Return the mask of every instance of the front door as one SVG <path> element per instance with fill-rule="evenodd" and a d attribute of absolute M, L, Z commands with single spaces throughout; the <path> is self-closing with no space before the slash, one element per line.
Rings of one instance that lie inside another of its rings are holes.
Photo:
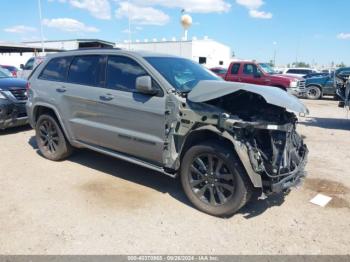
<path fill-rule="evenodd" d="M 106 127 L 105 134 L 102 144 L 105 146 L 117 151 L 122 152 L 158 163 L 162 163 L 162 157 L 165 135 L 165 96 L 162 90 L 154 80 L 153 83 L 159 90 L 158 95 L 147 95 L 136 92 L 136 78 L 140 76 L 148 75 L 145 69 L 137 62 L 133 59 L 125 56 L 109 56 L 107 64 L 105 89 L 101 90 L 100 101 L 100 112 L 103 116 L 101 120 Z"/>
<path fill-rule="evenodd" d="M 249 63 L 247 63 L 243 65 L 242 74 L 242 78 L 241 76 L 242 82 L 247 83 L 261 85 L 266 85 L 264 78 L 262 73 L 255 64 Z"/>

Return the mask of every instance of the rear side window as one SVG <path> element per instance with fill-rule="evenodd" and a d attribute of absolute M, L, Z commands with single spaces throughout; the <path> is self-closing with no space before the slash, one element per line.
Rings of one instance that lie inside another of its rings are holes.
<path fill-rule="evenodd" d="M 238 74 L 240 66 L 240 64 L 238 63 L 234 63 L 236 64 L 233 64 L 231 68 L 231 72 L 229 73 L 234 74 Z"/>
<path fill-rule="evenodd" d="M 104 65 L 105 57 L 98 55 L 87 55 L 85 56 L 78 56 L 74 58 L 71 64 L 68 75 L 67 82 L 85 85 L 96 86 L 101 86 L 104 78 Z"/>
<path fill-rule="evenodd" d="M 73 57 L 57 57 L 59 58 L 54 58 L 48 62 L 48 63 L 44 69 L 39 77 L 41 79 L 52 81 L 65 81 L 66 79 L 68 68 L 71 62 L 72 58 Z"/>
<path fill-rule="evenodd" d="M 136 77 L 148 75 L 146 71 L 135 61 L 127 57 L 117 56 L 111 56 L 108 58 L 107 69 L 107 88 L 112 89 L 132 92 L 136 90 Z"/>

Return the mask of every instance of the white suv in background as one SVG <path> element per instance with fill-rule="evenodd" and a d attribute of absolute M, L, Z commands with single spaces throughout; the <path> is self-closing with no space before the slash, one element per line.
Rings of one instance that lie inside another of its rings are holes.
<path fill-rule="evenodd" d="M 310 74 L 314 73 L 318 73 L 318 71 L 310 68 L 289 68 L 284 70 L 283 74 L 286 74 L 292 76 L 303 77 Z"/>
<path fill-rule="evenodd" d="M 20 69 L 22 70 L 18 71 L 17 76 L 18 78 L 27 79 L 30 74 L 32 71 L 34 69 L 40 64 L 44 61 L 45 57 L 41 56 L 36 56 L 38 57 L 33 57 L 28 60 L 25 64 L 26 65 L 21 64 L 20 67 Z"/>

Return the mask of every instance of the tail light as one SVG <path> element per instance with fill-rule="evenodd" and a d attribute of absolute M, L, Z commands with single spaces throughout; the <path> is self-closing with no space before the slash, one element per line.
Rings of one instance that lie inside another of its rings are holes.
<path fill-rule="evenodd" d="M 13 71 L 12 74 L 14 78 L 17 78 L 17 72 L 15 71 Z"/>

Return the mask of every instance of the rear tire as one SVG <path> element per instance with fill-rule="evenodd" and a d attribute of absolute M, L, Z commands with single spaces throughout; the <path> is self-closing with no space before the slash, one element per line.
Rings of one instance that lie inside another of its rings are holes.
<path fill-rule="evenodd" d="M 56 119 L 52 115 L 44 114 L 39 117 L 35 128 L 36 132 L 36 140 L 40 151 L 44 157 L 50 160 L 55 161 L 59 161 L 64 159 L 71 155 L 72 151 L 72 147 L 69 143 L 65 137 L 61 128 Z"/>
<path fill-rule="evenodd" d="M 193 146 L 186 153 L 183 158 L 181 168 L 181 180 L 184 192 L 193 205 L 200 210 L 211 215 L 223 217 L 231 216 L 235 213 L 248 202 L 252 193 L 252 187 L 244 170 L 239 160 L 231 149 L 226 146 L 219 143 L 210 141 L 205 143 Z"/>
<path fill-rule="evenodd" d="M 306 94 L 307 98 L 313 100 L 317 100 L 321 98 L 322 98 L 322 90 L 317 86 L 308 86 L 307 88 L 307 92 Z"/>

